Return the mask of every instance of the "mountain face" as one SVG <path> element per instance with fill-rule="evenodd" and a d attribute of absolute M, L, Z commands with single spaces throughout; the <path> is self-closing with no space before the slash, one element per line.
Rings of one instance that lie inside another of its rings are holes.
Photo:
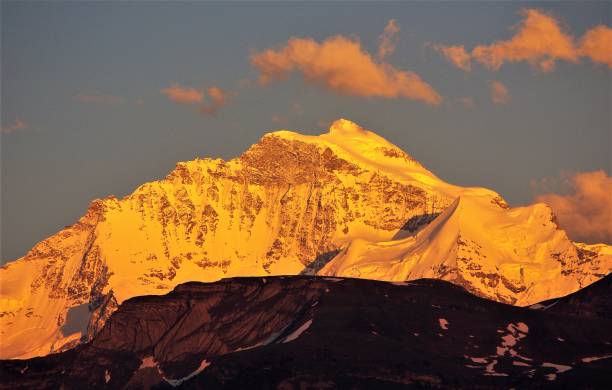
<path fill-rule="evenodd" d="M 180 285 L 167 295 L 135 297 L 124 302 L 91 342 L 62 353 L 26 360 L 0 361 L 1 389 L 85 388 L 134 389 L 138 388 L 241 389 L 353 388 L 359 389 L 434 388 L 574 388 L 607 389 L 612 381 L 612 320 L 597 314 L 605 311 L 597 306 L 612 294 L 609 281 L 580 290 L 580 305 L 595 309 L 583 318 L 582 312 L 560 313 L 548 308 L 532 309 L 506 305 L 477 297 L 448 282 L 426 279 L 409 282 L 383 282 L 367 280 L 304 276 L 289 277 L 235 278 L 207 284 L 195 282 Z M 569 307 L 576 303 L 567 296 L 560 299 Z"/>
<path fill-rule="evenodd" d="M 190 281 L 213 281 L 224 277 L 316 274 L 402 281 L 425 277 L 449 280 L 480 296 L 517 305 L 527 305 L 573 292 L 612 271 L 612 250 L 609 246 L 572 243 L 557 225 L 549 208 L 542 204 L 510 209 L 499 194 L 483 188 L 465 188 L 445 183 L 396 146 L 349 121 L 338 120 L 321 136 L 307 136 L 287 131 L 270 132 L 239 157 L 229 161 L 205 159 L 180 163 L 165 179 L 144 184 L 122 200 L 112 197 L 94 201 L 80 221 L 39 243 L 23 257 L 0 268 L 0 358 L 25 358 L 65 350 L 93 338 L 120 304 L 133 296 L 166 294 L 177 285 Z"/>
<path fill-rule="evenodd" d="M 319 274 L 397 281 L 419 278 L 433 278 L 451 281 L 478 295 L 502 302 L 518 305 L 528 305 L 548 297 L 557 297 L 586 285 L 609 272 L 611 265 L 609 247 L 571 243 L 564 232 L 559 229 L 547 205 L 541 204 L 513 209 L 491 206 L 487 197 L 461 196 L 433 221 L 416 234 L 395 240 L 373 242 L 359 239 L 351 242 L 331 261 L 325 265 Z"/>

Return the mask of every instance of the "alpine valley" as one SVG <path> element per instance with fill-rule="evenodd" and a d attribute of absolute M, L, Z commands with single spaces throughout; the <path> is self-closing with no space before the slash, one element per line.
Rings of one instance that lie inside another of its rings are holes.
<path fill-rule="evenodd" d="M 307 136 L 285 130 L 269 133 L 240 156 L 229 161 L 206 159 L 182 162 L 163 180 L 145 183 L 123 199 L 112 197 L 93 201 L 83 218 L 33 247 L 26 255 L 0 268 L 0 359 L 23 359 L 69 350 L 88 351 L 78 344 L 96 345 L 117 336 L 115 328 L 104 326 L 107 321 L 122 323 L 122 317 L 111 316 L 124 301 L 137 296 L 167 294 L 183 283 L 179 293 L 205 289 L 185 282 L 210 282 L 238 276 L 318 275 L 400 282 L 424 278 L 445 280 L 482 298 L 516 306 L 526 306 L 571 294 L 605 277 L 612 269 L 612 247 L 604 244 L 592 245 L 572 242 L 558 225 L 550 208 L 542 203 L 511 209 L 501 196 L 490 189 L 462 187 L 446 183 L 393 144 L 352 122 L 342 119 L 334 122 L 328 132 L 319 136 Z M 521 323 L 532 317 L 527 310 L 500 305 L 500 326 L 515 338 L 528 333 Z M 297 291 L 304 282 L 312 286 L 302 293 L 311 305 L 329 283 L 305 276 L 290 283 Z M 279 316 L 263 331 L 232 346 L 246 349 L 248 342 L 258 343 L 286 325 Z M 253 281 L 234 282 L 247 294 Z M 289 304 L 298 307 L 301 295 L 294 293 Z M 447 283 L 433 286 L 452 296 Z M 493 358 L 478 358 L 486 371 Z M 350 283 L 353 293 L 368 284 Z M 233 368 L 245 363 L 239 360 L 225 362 Z M 127 381 L 132 373 L 111 374 Z M 143 363 L 130 354 L 134 368 Z M 129 301 L 132 306 L 150 301 Z M 541 324 L 554 320 L 542 317 Z M 595 347 L 592 354 L 604 353 Z"/>

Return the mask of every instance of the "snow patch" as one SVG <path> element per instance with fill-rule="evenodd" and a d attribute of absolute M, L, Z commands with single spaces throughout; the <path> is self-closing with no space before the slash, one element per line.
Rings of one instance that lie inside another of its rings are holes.
<path fill-rule="evenodd" d="M 403 281 L 401 282 L 391 282 L 392 285 L 401 286 L 405 286 L 411 285 L 415 284 L 407 281 Z"/>
<path fill-rule="evenodd" d="M 277 332 L 276 332 L 269 336 L 267 340 L 262 343 L 259 344 L 263 345 L 268 345 L 276 341 L 279 336 L 291 325 L 289 324 L 287 324 L 287 325 Z"/>
<path fill-rule="evenodd" d="M 542 362 L 542 367 L 546 367 L 553 368 L 555 369 L 557 374 L 562 373 L 568 371 L 572 369 L 572 366 L 570 366 L 558 364 L 546 362 L 544 362 L 543 364 Z"/>
<path fill-rule="evenodd" d="M 153 356 L 148 356 L 144 358 L 143 358 L 140 365 L 139 370 L 145 368 L 157 367 L 157 364 Z"/>
<path fill-rule="evenodd" d="M 105 382 L 105 383 L 109 383 L 109 382 L 111 379 L 111 375 L 108 369 L 106 369 L 105 372 L 104 376 Z"/>
<path fill-rule="evenodd" d="M 259 343 L 254 345 L 245 347 L 240 347 L 228 353 L 240 352 L 241 351 L 248 350 L 252 349 L 257 348 L 264 345 L 264 343 Z"/>
<path fill-rule="evenodd" d="M 464 355 L 465 358 L 470 360 L 475 363 L 485 365 L 483 375 L 488 376 L 509 376 L 508 374 L 495 371 L 495 367 L 498 362 L 498 358 L 508 354 L 512 357 L 527 361 L 531 361 L 532 359 L 519 355 L 514 348 L 520 340 L 526 337 L 529 330 L 529 327 L 524 322 L 519 322 L 515 323 L 510 323 L 506 328 L 507 332 L 501 331 L 502 335 L 502 344 L 496 347 L 496 354 L 488 357 L 472 357 Z M 529 367 L 531 364 L 519 361 L 514 361 L 511 363 L 515 366 L 522 366 Z M 472 368 L 484 368 L 481 366 L 465 366 Z"/>
<path fill-rule="evenodd" d="M 511 363 L 515 366 L 517 366 L 530 367 L 531 365 L 527 363 L 519 361 L 514 361 Z"/>
<path fill-rule="evenodd" d="M 498 361 L 497 359 L 493 359 L 485 368 L 485 372 L 484 375 L 487 376 L 508 376 L 508 374 L 504 373 L 496 372 L 494 368 Z"/>
<path fill-rule="evenodd" d="M 283 340 L 283 343 L 287 343 L 295 340 L 296 339 L 305 331 L 310 327 L 313 321 L 314 320 L 310 319 L 303 324 Z"/>
<path fill-rule="evenodd" d="M 438 320 L 440 328 L 444 330 L 448 330 L 448 328 L 449 322 L 444 318 L 439 318 Z"/>
<path fill-rule="evenodd" d="M 179 385 L 197 375 L 202 372 L 205 368 L 209 366 L 210 364 L 211 363 L 206 360 L 202 360 L 198 368 L 187 376 L 177 379 L 169 379 L 162 376 L 163 379 L 172 386 L 175 387 L 179 386 Z"/>
<path fill-rule="evenodd" d="M 612 354 L 608 354 L 610 355 L 597 356 L 589 357 L 582 358 L 581 361 L 585 363 L 591 363 L 591 362 L 603 359 L 611 358 L 612 356 Z"/>
<path fill-rule="evenodd" d="M 156 368 L 162 379 L 172 386 L 177 387 L 185 381 L 197 375 L 202 372 L 202 371 L 211 364 L 206 360 L 202 360 L 198 368 L 187 376 L 177 379 L 166 378 L 163 372 L 155 360 L 153 356 L 148 356 L 143 358 L 139 369 L 150 368 Z M 110 372 L 108 377 L 110 381 Z"/>
<path fill-rule="evenodd" d="M 525 333 L 525 334 L 528 333 L 529 329 L 527 325 L 526 324 L 522 322 L 518 322 L 515 326 L 519 331 Z M 513 324 L 510 324 L 509 326 L 510 328 L 510 325 L 514 325 Z"/>
<path fill-rule="evenodd" d="M 545 304 L 538 303 L 528 306 L 529 309 L 540 310 L 546 310 L 550 308 L 560 301 L 558 300 L 548 305 L 543 305 Z"/>
<path fill-rule="evenodd" d="M 522 322 L 515 323 L 517 324 L 511 323 L 506 327 L 507 333 L 502 336 L 502 342 L 500 346 L 496 347 L 496 355 L 501 356 L 508 354 L 514 357 L 518 357 L 524 360 L 532 360 L 521 356 L 514 348 L 520 340 L 526 337 L 529 330 L 528 326 Z"/>
<path fill-rule="evenodd" d="M 545 378 L 550 381 L 554 381 L 557 377 L 557 373 L 558 374 L 568 371 L 572 369 L 572 366 L 568 366 L 554 363 L 544 362 L 541 366 L 543 367 L 554 368 L 557 372 L 545 375 Z"/>
<path fill-rule="evenodd" d="M 474 357 L 467 357 L 471 360 L 476 363 L 486 364 L 488 363 L 488 359 L 484 358 Z"/>

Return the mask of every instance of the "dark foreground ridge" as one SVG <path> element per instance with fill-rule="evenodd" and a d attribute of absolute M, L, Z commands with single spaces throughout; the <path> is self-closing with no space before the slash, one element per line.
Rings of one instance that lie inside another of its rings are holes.
<path fill-rule="evenodd" d="M 120 389 L 157 388 L 322 389 L 345 388 L 357 389 L 432 388 L 569 388 L 573 389 L 612 388 L 612 322 L 609 311 L 612 275 L 578 293 L 534 309 L 514 307 L 479 298 L 447 282 L 425 279 L 411 282 L 391 283 L 365 280 L 300 276 L 226 279 L 213 283 L 185 283 L 167 295 L 137 297 L 124 302 L 93 341 L 66 352 L 40 358 L 0 361 L 0 389 L 62 388 L 67 389 L 101 388 Z"/>

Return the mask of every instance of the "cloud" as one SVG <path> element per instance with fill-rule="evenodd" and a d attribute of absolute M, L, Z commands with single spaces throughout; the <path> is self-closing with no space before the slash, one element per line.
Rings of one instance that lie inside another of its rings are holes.
<path fill-rule="evenodd" d="M 82 92 L 77 94 L 73 96 L 73 100 L 82 103 L 107 104 L 118 104 L 123 102 L 124 100 L 122 97 L 106 94 L 96 91 L 90 91 L 88 92 Z"/>
<path fill-rule="evenodd" d="M 535 200 L 546 203 L 550 206 L 557 217 L 560 226 L 565 230 L 572 239 L 591 243 L 598 242 L 612 243 L 612 177 L 608 176 L 602 169 L 597 171 L 562 175 L 562 184 L 569 188 L 570 193 L 562 195 L 554 193 L 545 193 L 536 195 Z"/>
<path fill-rule="evenodd" d="M 426 44 L 426 46 L 430 46 L 439 52 L 446 58 L 456 66 L 456 67 L 465 71 L 471 71 L 471 56 L 465 49 L 463 45 L 449 46 L 438 45 Z"/>
<path fill-rule="evenodd" d="M 589 57 L 592 61 L 606 64 L 612 68 L 612 29 L 603 25 L 599 25 L 586 32 L 584 36 L 581 38 L 580 43 L 579 52 L 581 56 Z"/>
<path fill-rule="evenodd" d="M 310 38 L 290 38 L 284 47 L 277 50 L 270 49 L 252 54 L 250 58 L 251 63 L 259 72 L 259 82 L 264 85 L 274 80 L 279 80 L 287 77 L 289 73 L 296 71 L 302 74 L 306 82 L 321 86 L 343 95 L 365 97 L 402 98 L 422 101 L 429 104 L 438 105 L 442 99 L 432 87 L 413 72 L 399 70 L 389 64 L 376 61 L 369 53 L 362 49 L 360 42 L 339 35 L 327 39 L 320 43 Z"/>
<path fill-rule="evenodd" d="M 200 105 L 199 109 L 199 113 L 204 116 L 215 116 L 219 110 L 228 104 L 230 100 L 230 94 L 217 86 L 208 87 L 205 92 L 192 87 L 185 87 L 175 84 L 170 87 L 162 89 L 162 93 L 166 95 L 171 101 L 181 104 L 190 105 Z M 207 94 L 209 98 L 205 99 Z M 208 103 L 204 101 L 208 99 Z"/>
<path fill-rule="evenodd" d="M 1 133 L 9 133 L 25 129 L 28 127 L 26 123 L 20 119 L 16 118 L 13 123 L 7 126 L 4 126 L 0 127 Z"/>
<path fill-rule="evenodd" d="M 220 88 L 215 86 L 210 86 L 207 90 L 208 95 L 210 99 L 210 103 L 203 105 L 200 109 L 200 114 L 207 116 L 212 116 L 216 115 L 217 111 L 227 105 L 229 101 L 229 94 L 225 91 Z"/>
<path fill-rule="evenodd" d="M 166 95 L 171 101 L 181 104 L 198 104 L 203 102 L 204 98 L 204 94 L 200 91 L 194 88 L 188 87 L 183 87 L 177 84 L 172 85 L 172 86 L 162 89 L 162 93 Z"/>
<path fill-rule="evenodd" d="M 507 87 L 502 83 L 498 81 L 493 81 L 490 83 L 491 89 L 491 101 L 495 104 L 504 104 L 508 102 L 509 98 L 509 93 Z"/>
<path fill-rule="evenodd" d="M 472 55 L 475 60 L 492 69 L 498 69 L 505 62 L 515 62 L 526 61 L 546 72 L 554 69 L 556 60 L 576 62 L 578 58 L 572 36 L 564 32 L 557 20 L 552 16 L 536 9 L 526 9 L 521 12 L 525 16 L 518 28 L 517 32 L 510 40 L 498 41 L 490 45 L 480 45 L 473 48 Z"/>
<path fill-rule="evenodd" d="M 395 50 L 396 44 L 396 36 L 400 29 L 397 24 L 395 19 L 390 19 L 385 27 L 383 32 L 379 38 L 378 57 L 382 60 L 388 55 L 392 54 Z"/>
<path fill-rule="evenodd" d="M 527 62 L 544 72 L 553 71 L 557 62 L 562 60 L 574 63 L 579 62 L 581 57 L 589 57 L 593 62 L 606 64 L 612 68 L 612 29 L 603 25 L 596 26 L 585 33 L 577 47 L 574 36 L 566 31 L 562 23 L 553 16 L 541 10 L 535 9 L 525 9 L 521 11 L 523 18 L 515 28 L 516 32 L 511 38 L 494 42 L 488 45 L 478 45 L 472 49 L 471 53 L 461 45 L 451 46 L 429 44 L 429 46 L 440 52 L 458 68 L 468 72 L 471 68 L 469 64 L 471 60 L 478 62 L 490 69 L 497 70 L 505 63 Z"/>

